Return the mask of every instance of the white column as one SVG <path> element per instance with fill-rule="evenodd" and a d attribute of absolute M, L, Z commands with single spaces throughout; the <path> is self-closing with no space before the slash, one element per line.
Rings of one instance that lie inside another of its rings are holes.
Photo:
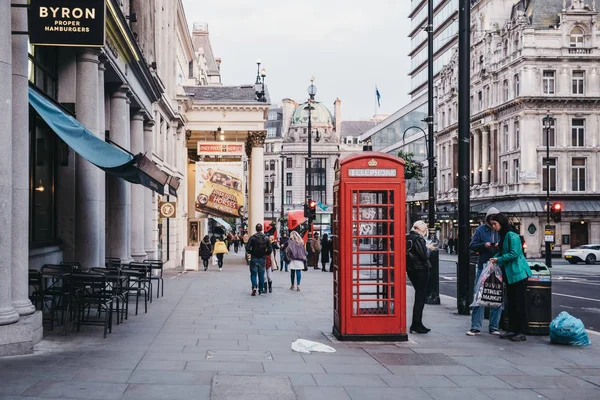
<path fill-rule="evenodd" d="M 489 139 L 489 127 L 485 127 L 481 133 L 481 146 L 482 152 L 481 157 L 482 163 L 481 161 L 482 175 L 482 184 L 489 184 L 488 175 L 488 171 L 489 159 L 488 155 Z"/>
<path fill-rule="evenodd" d="M 474 184 L 476 185 L 480 184 L 479 173 L 479 169 L 481 166 L 481 151 L 480 134 L 480 130 L 475 130 L 473 138 L 473 147 L 474 151 L 473 160 L 474 180 Z"/>
<path fill-rule="evenodd" d="M 143 206 L 145 191 L 151 191 L 138 183 L 137 185 L 131 185 L 131 224 L 130 228 L 131 252 L 131 257 L 136 261 L 143 261 L 146 257 L 144 238 L 145 229 L 144 224 L 144 219 L 145 211 Z M 132 116 L 130 126 L 131 152 L 135 155 L 144 151 L 144 113 L 138 112 Z"/>
<path fill-rule="evenodd" d="M 144 190 L 144 248 L 147 258 L 152 259 L 157 258 L 153 237 L 153 227 L 155 212 L 152 199 L 154 192 L 150 190 Z M 154 126 L 155 126 L 153 121 L 149 121 L 144 124 L 144 137 L 143 141 L 144 145 L 144 151 L 147 157 L 152 160 L 153 146 Z"/>
<path fill-rule="evenodd" d="M 108 183 L 109 190 L 108 225 L 107 245 L 106 246 L 107 256 L 120 258 L 122 262 L 127 262 L 131 261 L 130 241 L 129 236 L 131 197 L 131 184 L 121 178 L 114 176 L 109 176 Z M 112 94 L 110 112 L 110 139 L 115 143 L 125 149 L 130 149 L 130 119 L 129 100 L 127 95 L 129 91 L 127 86 L 122 86 Z"/>
<path fill-rule="evenodd" d="M 29 175 L 29 141 L 28 68 L 28 40 L 26 35 L 13 35 L 12 40 L 12 170 L 12 202 L 13 206 L 12 225 L 12 303 L 15 310 L 21 315 L 29 315 L 34 313 L 35 309 L 28 296 L 29 232 Z M 15 7 L 12 11 L 12 31 L 27 31 L 27 9 Z M 27 0 L 15 0 L 12 4 L 27 4 Z"/>
<path fill-rule="evenodd" d="M 100 237 L 98 249 L 98 258 L 101 263 L 105 262 L 106 252 L 106 174 L 103 170 L 99 170 L 98 183 L 99 216 L 97 229 L 99 233 Z M 99 61 L 98 70 L 98 137 L 105 141 L 106 120 L 105 107 L 106 102 L 105 95 L 105 79 L 104 79 L 106 57 L 101 56 Z"/>
<path fill-rule="evenodd" d="M 251 154 L 251 181 L 249 201 L 249 207 L 251 219 L 249 222 L 249 233 L 252 234 L 256 232 L 255 226 L 259 223 L 264 224 L 264 143 L 266 135 L 266 131 L 259 131 L 255 132 L 249 132 L 252 147 Z"/>
<path fill-rule="evenodd" d="M 12 215 L 13 211 L 12 202 L 12 151 L 5 151 L 0 159 L 0 226 L 3 226 L 0 230 L 0 325 L 6 325 L 18 321 L 19 316 L 11 303 L 12 247 Z M 0 121 L 2 121 L 2 129 L 0 129 L 0 142 L 4 148 L 12 149 L 12 82 L 11 78 L 12 68 L 11 30 L 7 27 L 11 27 L 11 13 L 10 0 L 1 0 L 0 5 L 0 41 L 0 105 Z"/>
<path fill-rule="evenodd" d="M 76 176 L 75 245 L 75 259 L 85 268 L 99 267 L 104 265 L 104 260 L 99 259 L 100 242 L 103 238 L 103 232 L 97 227 L 102 226 L 100 208 L 100 199 L 104 198 L 105 194 L 99 192 L 100 180 L 104 175 L 103 171 L 80 156 L 76 154 Z M 99 136 L 98 125 L 99 115 L 98 94 L 98 50 L 82 49 L 78 54 L 77 60 L 76 83 L 76 109 L 77 119 L 94 134 Z"/>

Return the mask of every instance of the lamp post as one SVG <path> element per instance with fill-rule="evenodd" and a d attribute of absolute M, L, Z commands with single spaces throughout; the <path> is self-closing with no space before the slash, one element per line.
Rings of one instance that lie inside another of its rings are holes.
<path fill-rule="evenodd" d="M 266 70 L 263 68 L 262 70 L 260 69 L 261 61 L 257 59 L 257 74 L 255 84 L 255 94 L 258 101 L 263 102 L 267 101 L 265 93 L 265 84 Z"/>
<path fill-rule="evenodd" d="M 546 158 L 545 162 L 546 168 L 546 202 L 547 228 L 549 228 L 551 211 L 550 198 L 550 130 L 553 119 L 553 117 L 548 113 L 543 119 L 543 125 L 545 130 L 546 140 Z M 545 240 L 545 261 L 548 268 L 552 267 L 551 251 L 552 253 L 551 245 L 551 241 Z"/>
<path fill-rule="evenodd" d="M 434 181 L 436 173 L 435 164 L 435 159 L 433 149 L 433 138 L 431 134 L 432 130 L 431 118 L 427 117 L 424 121 L 430 123 L 430 130 L 429 135 L 421 128 L 417 126 L 411 126 L 404 131 L 403 138 L 403 144 L 407 130 L 414 129 L 418 129 L 424 134 L 426 148 L 428 156 L 428 214 L 429 236 L 428 241 L 435 246 L 430 255 L 431 271 L 428 284 L 428 295 L 426 300 L 427 304 L 440 304 L 439 289 L 439 260 L 438 241 L 435 232 L 435 191 Z"/>
<path fill-rule="evenodd" d="M 308 105 L 308 145 L 307 168 L 307 175 L 306 194 L 305 196 L 307 205 L 312 195 L 312 112 L 312 103 L 317 92 L 317 88 L 314 84 L 314 77 L 312 77 L 310 87 L 309 85 L 308 90 L 309 98 L 307 103 Z M 309 216 L 308 221 L 308 228 L 310 232 L 312 225 L 311 218 Z"/>
<path fill-rule="evenodd" d="M 284 180 L 285 178 L 284 173 L 284 169 L 285 165 L 284 164 L 286 160 L 286 156 L 283 153 L 283 146 L 282 146 L 280 158 L 281 158 L 281 200 L 280 221 L 280 225 L 281 233 L 283 233 L 284 229 L 283 221 L 284 219 L 284 204 L 285 200 L 284 195 Z"/>

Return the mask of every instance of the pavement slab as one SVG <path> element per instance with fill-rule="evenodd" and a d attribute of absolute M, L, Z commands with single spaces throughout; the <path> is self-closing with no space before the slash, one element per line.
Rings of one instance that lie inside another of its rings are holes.
<path fill-rule="evenodd" d="M 289 274 L 274 274 L 274 293 L 251 298 L 247 267 L 241 255 L 229 254 L 222 273 L 211 270 L 181 274 L 175 270 L 165 271 L 165 296 L 154 300 L 146 312 L 135 316 L 131 306 L 128 320 L 113 328 L 113 333 L 104 340 L 101 327 L 86 327 L 78 333 L 69 329 L 63 338 L 58 329 L 45 333 L 45 339 L 36 346 L 32 355 L 0 358 L 0 400 L 75 399 L 90 400 L 136 399 L 245 400 L 287 400 L 468 399 L 522 400 L 537 399 L 600 399 L 600 348 L 596 344 L 583 348 L 550 345 L 547 337 L 529 337 L 527 343 L 514 343 L 486 334 L 474 338 L 464 335 L 470 324 L 470 317 L 456 314 L 456 300 L 443 296 L 441 306 L 425 306 L 423 322 L 433 330 L 428 335 L 409 335 L 408 342 L 340 342 L 331 335 L 333 311 L 331 307 L 332 275 L 310 270 L 303 273 L 303 292 L 289 291 Z M 336 353 L 301 354 L 291 350 L 291 343 L 299 338 L 320 342 L 336 348 Z M 414 291 L 407 287 L 408 321 Z"/>

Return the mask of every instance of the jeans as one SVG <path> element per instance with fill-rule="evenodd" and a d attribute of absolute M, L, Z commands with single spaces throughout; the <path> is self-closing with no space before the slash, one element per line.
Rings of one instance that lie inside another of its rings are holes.
<path fill-rule="evenodd" d="M 296 278 L 297 284 L 299 287 L 301 280 L 301 276 L 302 270 L 290 270 L 290 275 L 291 283 L 292 287 L 294 284 L 294 278 Z"/>
<path fill-rule="evenodd" d="M 484 314 L 484 307 L 478 307 L 473 307 L 472 311 L 471 320 L 471 329 L 477 330 L 481 331 L 483 326 Z M 502 313 L 503 307 L 496 308 L 490 308 L 489 327 L 489 331 L 499 330 L 499 323 Z M 476 285 L 483 270 L 483 267 L 479 267 L 476 269 L 475 284 Z"/>
<path fill-rule="evenodd" d="M 218 263 L 219 270 L 220 269 L 223 267 L 223 260 L 224 254 L 222 253 L 220 254 L 216 254 Z"/>
<path fill-rule="evenodd" d="M 522 280 L 507 285 L 507 303 L 509 322 L 508 331 L 516 333 L 527 334 L 528 330 L 527 301 L 527 285 L 528 279 L 526 278 Z"/>
<path fill-rule="evenodd" d="M 282 250 L 280 250 L 280 270 L 282 270 L 282 272 L 285 267 L 285 271 L 288 271 L 288 267 L 289 267 L 288 263 L 285 263 L 284 260 L 284 251 Z"/>
<path fill-rule="evenodd" d="M 265 271 L 265 258 L 258 258 L 252 257 L 250 261 L 250 277 L 253 289 L 257 288 L 264 289 Z"/>
<path fill-rule="evenodd" d="M 209 259 L 202 259 L 203 265 L 206 270 L 208 267 Z"/>
<path fill-rule="evenodd" d="M 428 269 L 422 269 L 418 270 L 410 271 L 407 273 L 415 292 L 412 320 L 412 327 L 419 327 L 423 326 L 422 321 L 423 308 L 424 308 L 427 292 L 428 275 L 429 273 Z"/>

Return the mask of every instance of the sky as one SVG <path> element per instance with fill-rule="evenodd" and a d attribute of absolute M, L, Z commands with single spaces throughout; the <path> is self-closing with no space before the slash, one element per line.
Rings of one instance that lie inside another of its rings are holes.
<path fill-rule="evenodd" d="M 408 37 L 410 0 L 325 0 L 315 1 L 293 0 L 264 0 L 260 1 L 240 0 L 183 0 L 188 24 L 195 22 L 207 22 L 214 56 L 222 58 L 221 72 L 224 85 L 253 84 L 256 77 L 256 60 L 260 59 L 267 73 L 266 81 L 273 105 L 286 98 L 304 102 L 312 75 L 318 90 L 316 100 L 323 102 L 333 113 L 333 103 L 337 97 L 342 101 L 342 120 L 362 120 L 371 118 L 375 113 L 392 114 L 409 102 L 410 80 L 408 76 L 410 61 L 407 55 L 410 48 L 410 41 Z M 376 110 L 375 85 L 381 94 L 381 108 Z"/>

